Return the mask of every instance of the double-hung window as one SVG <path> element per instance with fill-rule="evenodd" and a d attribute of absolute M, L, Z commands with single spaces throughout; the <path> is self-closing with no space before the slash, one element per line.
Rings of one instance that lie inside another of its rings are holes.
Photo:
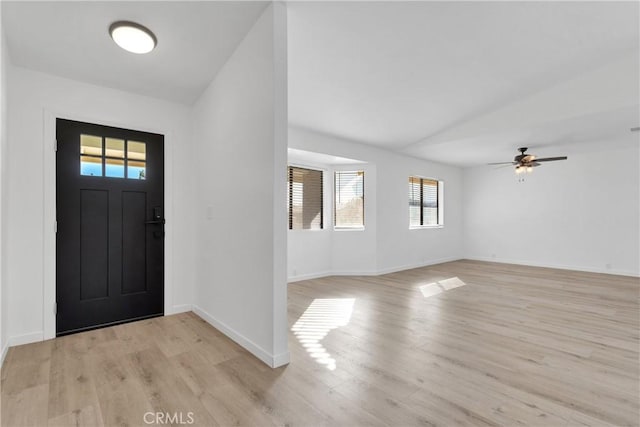
<path fill-rule="evenodd" d="M 442 183 L 436 180 L 432 179 L 417 177 L 409 177 L 409 223 L 410 227 L 419 227 L 438 226 L 443 224 L 441 210 Z"/>
<path fill-rule="evenodd" d="M 289 226 L 289 230 L 312 229 L 323 229 L 324 225 L 323 206 L 323 172 L 319 170 L 308 169 L 299 167 L 288 166 L 288 194 Z"/>
<path fill-rule="evenodd" d="M 336 171 L 334 176 L 335 180 L 334 205 L 334 223 L 336 229 L 360 229 L 364 228 L 364 171 Z"/>

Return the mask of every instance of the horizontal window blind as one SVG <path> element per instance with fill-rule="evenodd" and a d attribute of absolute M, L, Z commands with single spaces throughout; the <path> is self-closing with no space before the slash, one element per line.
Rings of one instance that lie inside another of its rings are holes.
<path fill-rule="evenodd" d="M 438 225 L 438 182 L 434 180 L 422 179 L 422 204 L 423 208 L 422 215 L 422 225 Z"/>
<path fill-rule="evenodd" d="M 409 208 L 410 226 L 439 225 L 439 184 L 437 180 L 414 177 L 409 177 Z"/>
<path fill-rule="evenodd" d="M 335 217 L 335 227 L 340 228 L 359 228 L 364 227 L 364 171 L 335 171 L 335 201 L 334 205 L 335 209 L 334 213 Z"/>
<path fill-rule="evenodd" d="M 289 210 L 289 229 L 323 229 L 323 175 L 322 171 L 290 166 L 288 169 L 288 188 Z"/>
<path fill-rule="evenodd" d="M 421 178 L 409 177 L 409 204 L 410 222 L 410 226 L 420 226 L 422 221 L 421 196 Z"/>

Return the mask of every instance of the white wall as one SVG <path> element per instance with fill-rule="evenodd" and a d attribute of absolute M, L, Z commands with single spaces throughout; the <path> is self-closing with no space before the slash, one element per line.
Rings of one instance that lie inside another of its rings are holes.
<path fill-rule="evenodd" d="M 341 229 L 334 230 L 333 218 L 326 224 L 332 235 L 331 256 L 332 273 L 345 275 L 360 274 L 375 274 L 377 270 L 377 249 L 378 243 L 376 239 L 378 234 L 378 193 L 377 164 L 368 162 L 363 164 L 335 166 L 333 170 L 355 171 L 364 170 L 364 229 L 358 230 Z M 326 203 L 333 209 L 334 192 L 334 180 L 332 178 L 329 182 L 331 194 Z"/>
<path fill-rule="evenodd" d="M 174 260 L 165 264 L 166 279 L 172 290 L 165 298 L 165 313 L 189 309 L 192 301 L 194 274 L 195 229 L 192 208 L 195 194 L 194 157 L 190 141 L 189 108 L 159 100 L 86 84 L 12 66 L 8 78 L 8 138 L 12 161 L 8 168 L 9 184 L 6 198 L 8 230 L 2 241 L 6 241 L 6 276 L 8 288 L 8 324 L 9 344 L 14 345 L 39 340 L 52 334 L 53 307 L 43 306 L 46 300 L 55 297 L 55 268 L 53 223 L 55 212 L 55 156 L 53 150 L 55 117 L 60 117 L 161 133 L 165 134 L 165 178 L 167 233 L 167 261 Z"/>
<path fill-rule="evenodd" d="M 288 230 L 288 281 L 294 281 L 331 275 L 372 274 L 376 271 L 376 166 L 368 163 L 331 165 L 308 162 L 301 164 L 294 161 L 289 164 L 323 170 L 324 226 L 323 230 Z M 365 204 L 365 227 L 361 230 L 334 230 L 333 219 L 334 172 L 339 170 L 350 171 L 364 170 Z"/>
<path fill-rule="evenodd" d="M 9 60 L 4 33 L 0 28 L 0 113 L 0 226 L 0 366 L 6 354 L 8 339 L 7 323 L 8 307 L 8 298 L 5 262 L 6 254 L 6 211 L 8 207 L 5 201 L 7 193 L 7 151 L 7 71 L 9 66 Z M 0 24 L 2 21 L 1 7 L 0 9 Z"/>
<path fill-rule="evenodd" d="M 286 12 L 282 4 L 275 3 L 268 7 L 194 106 L 193 121 L 193 134 L 199 161 L 197 166 L 198 184 L 197 223 L 199 232 L 198 273 L 194 311 L 270 365 L 277 366 L 288 362 L 286 310 L 286 166 L 287 146 L 286 123 Z"/>
<path fill-rule="evenodd" d="M 377 274 L 457 259 L 462 256 L 462 169 L 397 154 L 376 148 L 297 128 L 289 128 L 289 146 L 297 149 L 360 160 L 367 163 L 363 165 L 337 167 L 333 169 L 365 169 L 365 231 L 334 231 L 330 215 L 324 231 L 289 231 L 289 279 L 294 280 L 330 274 Z M 408 178 L 412 175 L 431 177 L 444 181 L 444 228 L 409 229 Z M 324 197 L 330 207 L 333 202 L 333 196 Z M 322 245 L 314 245 L 320 240 L 322 235 Z M 327 180 L 327 185 L 332 186 L 332 180 Z"/>
<path fill-rule="evenodd" d="M 6 86 L 3 79 L 3 101 L 7 87 L 8 127 L 2 122 L 3 131 L 8 130 L 8 147 L 14 160 L 2 171 L 3 201 L 1 222 L 12 225 L 3 236 L 2 299 L 2 344 L 17 345 L 52 337 L 55 332 L 53 305 L 55 298 L 55 156 L 54 152 L 55 118 L 60 117 L 165 134 L 166 274 L 165 314 L 194 309 L 271 365 L 277 366 L 288 362 L 286 303 L 286 149 L 287 145 L 286 68 L 286 12 L 284 5 L 276 3 L 268 8 L 194 108 L 61 78 L 17 67 L 10 67 Z M 243 219 L 236 208 L 248 201 L 261 208 L 259 217 L 249 210 Z M 209 206 L 215 207 L 212 220 L 205 215 Z M 5 162 L 6 149 L 0 151 Z M 196 291 L 196 277 L 200 282 Z"/>
<path fill-rule="evenodd" d="M 323 208 L 324 228 L 320 230 L 288 230 L 287 234 L 288 240 L 288 279 L 294 278 L 298 280 L 329 275 L 332 273 L 332 240 L 333 235 L 331 225 L 333 221 L 332 216 L 332 201 L 333 167 L 325 163 L 294 160 L 288 159 L 290 165 L 319 170 L 323 170 L 323 196 L 324 204 Z"/>
<path fill-rule="evenodd" d="M 557 147 L 547 153 L 535 153 L 541 155 L 569 155 L 567 161 L 547 163 L 537 169 L 520 184 L 511 168 L 497 169 L 482 167 L 466 169 L 464 173 L 465 227 L 465 257 L 475 259 L 630 275 L 638 275 L 640 258 L 640 199 L 639 152 L 637 139 L 631 143 L 619 144 L 604 142 L 597 149 L 583 150 L 577 145 L 572 153 L 569 148 Z"/>

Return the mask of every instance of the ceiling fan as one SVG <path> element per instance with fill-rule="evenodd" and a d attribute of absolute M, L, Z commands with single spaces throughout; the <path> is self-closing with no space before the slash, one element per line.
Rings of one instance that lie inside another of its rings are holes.
<path fill-rule="evenodd" d="M 535 167 L 540 166 L 541 162 L 557 161 L 562 160 L 566 160 L 567 156 L 556 157 L 538 158 L 534 155 L 526 153 L 528 147 L 522 147 L 517 149 L 521 153 L 515 156 L 513 161 L 507 162 L 490 163 L 487 165 L 515 165 L 515 172 L 518 174 L 526 172 L 532 172 L 534 166 Z"/>

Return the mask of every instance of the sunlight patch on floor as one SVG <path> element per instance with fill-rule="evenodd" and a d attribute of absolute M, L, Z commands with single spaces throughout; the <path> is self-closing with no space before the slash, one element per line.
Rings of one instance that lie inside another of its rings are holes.
<path fill-rule="evenodd" d="M 419 286 L 419 288 L 424 297 L 430 297 L 441 293 L 448 290 L 460 287 L 467 284 L 457 277 L 453 277 L 451 278 L 442 280 L 435 282 L 430 283 Z"/>
<path fill-rule="evenodd" d="M 295 336 L 311 357 L 315 359 L 317 363 L 324 365 L 330 370 L 335 370 L 336 366 L 336 361 L 326 350 L 320 342 L 330 331 L 339 327 L 346 326 L 349 322 L 354 308 L 355 298 L 337 298 L 335 299 L 315 299 L 292 327 L 291 329 Z"/>

